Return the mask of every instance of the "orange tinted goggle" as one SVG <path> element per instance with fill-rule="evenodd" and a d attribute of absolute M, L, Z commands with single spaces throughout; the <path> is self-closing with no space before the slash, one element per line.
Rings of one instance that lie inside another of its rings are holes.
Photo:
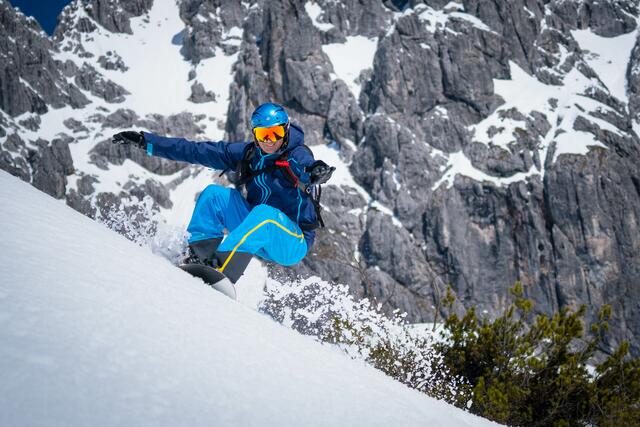
<path fill-rule="evenodd" d="M 286 125 L 276 125 L 269 127 L 258 127 L 253 129 L 254 135 L 257 141 L 262 142 L 269 140 L 273 142 L 284 138 L 286 131 Z"/>

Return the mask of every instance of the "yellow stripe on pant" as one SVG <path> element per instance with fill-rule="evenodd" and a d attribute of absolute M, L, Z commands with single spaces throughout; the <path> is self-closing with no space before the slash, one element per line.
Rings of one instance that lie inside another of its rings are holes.
<path fill-rule="evenodd" d="M 269 219 L 263 221 L 247 232 L 239 242 L 233 249 L 229 255 L 226 259 L 222 266 L 216 269 L 222 273 L 236 252 L 239 247 L 243 244 L 250 235 L 264 225 L 268 223 L 272 223 L 280 228 L 290 235 L 298 238 L 303 239 L 305 235 L 295 233 L 289 230 L 282 225 L 276 221 Z"/>

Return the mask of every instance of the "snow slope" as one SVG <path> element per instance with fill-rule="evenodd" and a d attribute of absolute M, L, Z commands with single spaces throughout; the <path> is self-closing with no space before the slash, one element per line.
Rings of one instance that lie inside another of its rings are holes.
<path fill-rule="evenodd" d="M 0 171 L 0 219 L 3 225 L 0 237 L 0 425 L 385 425 L 476 426 L 495 425 L 401 385 L 361 362 L 351 360 L 338 351 L 279 325 L 268 317 L 220 295 L 145 248 L 141 248 L 6 173 Z"/>

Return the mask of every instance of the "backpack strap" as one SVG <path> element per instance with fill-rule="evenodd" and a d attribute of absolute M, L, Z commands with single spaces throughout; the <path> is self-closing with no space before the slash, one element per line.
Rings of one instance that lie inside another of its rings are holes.
<path fill-rule="evenodd" d="M 288 160 L 287 160 L 280 159 L 275 161 L 275 166 L 282 168 L 284 168 L 287 173 L 287 175 L 290 180 L 294 185 L 296 187 L 298 187 L 304 190 L 304 186 L 303 185 L 299 180 L 297 176 L 292 171 Z"/>
<path fill-rule="evenodd" d="M 249 177 L 245 179 L 243 178 L 249 173 L 251 173 L 250 167 L 250 163 L 252 159 L 255 154 L 255 146 L 253 143 L 249 143 L 245 149 L 243 153 L 243 157 L 238 163 L 235 170 L 240 172 L 240 176 L 236 180 L 231 180 L 234 184 L 239 185 L 243 185 L 256 175 Z M 233 168 L 229 167 L 221 171 L 218 177 L 222 177 L 224 174 Z M 244 182 L 240 183 L 238 182 L 239 180 Z"/>

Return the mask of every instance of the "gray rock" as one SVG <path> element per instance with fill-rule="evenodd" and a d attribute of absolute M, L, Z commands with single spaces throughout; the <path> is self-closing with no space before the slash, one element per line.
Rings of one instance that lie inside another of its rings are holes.
<path fill-rule="evenodd" d="M 97 210 L 92 203 L 91 200 L 81 195 L 74 189 L 70 189 L 65 198 L 66 204 L 75 210 L 93 219 L 96 217 Z"/>
<path fill-rule="evenodd" d="M 197 123 L 205 118 L 199 115 L 195 117 L 192 113 L 186 112 L 178 114 L 167 116 L 156 114 L 149 115 L 143 119 L 138 120 L 134 125 L 144 128 L 150 132 L 162 135 L 172 135 L 184 137 L 188 139 L 199 140 L 203 139 L 203 127 Z"/>
<path fill-rule="evenodd" d="M 106 117 L 100 120 L 103 124 L 103 128 L 123 128 L 121 129 L 131 128 L 137 125 L 139 118 L 137 114 L 133 110 L 125 109 L 119 109 L 114 112 Z"/>
<path fill-rule="evenodd" d="M 333 139 L 342 145 L 347 141 L 358 144 L 363 136 L 363 115 L 353 95 L 343 81 L 337 79 L 332 86 L 332 94 L 327 117 L 327 127 Z"/>
<path fill-rule="evenodd" d="M 619 141 L 625 151 L 598 149 L 594 150 L 587 156 L 562 155 L 545 176 L 545 187 L 546 221 L 559 229 L 553 236 L 552 244 L 563 262 L 555 265 L 556 274 L 564 280 L 556 285 L 563 288 L 565 300 L 575 303 L 587 303 L 592 317 L 602 303 L 613 304 L 612 334 L 608 337 L 613 343 L 625 339 L 631 340 L 635 353 L 639 349 L 633 331 L 640 320 L 637 309 L 640 272 L 637 250 L 640 246 L 640 208 L 637 203 L 640 198 L 640 182 L 636 165 L 640 154 L 636 141 Z M 561 233 L 563 238 L 556 242 L 555 237 Z"/>
<path fill-rule="evenodd" d="M 462 103 L 467 107 L 466 115 L 471 114 L 470 121 L 478 121 L 481 116 L 497 105 L 493 95 L 493 77 L 503 77 L 508 74 L 507 62 L 500 50 L 498 35 L 477 29 L 467 21 L 452 18 L 446 30 L 439 26 L 433 33 L 428 30 L 427 20 L 432 19 L 421 15 L 430 10 L 422 6 L 412 13 L 406 13 L 396 21 L 394 31 L 390 31 L 380 42 L 375 58 L 372 77 L 360 99 L 365 111 L 372 113 L 377 111 L 389 113 L 403 112 L 403 116 L 426 115 L 439 104 Z M 485 50 L 476 49 L 481 44 Z M 474 88 L 469 87 L 470 82 L 474 82 Z"/>
<path fill-rule="evenodd" d="M 321 8 L 322 12 L 317 18 L 317 23 L 327 25 L 328 30 L 320 30 L 319 33 L 323 40 L 323 44 L 344 42 L 345 36 L 355 36 L 357 35 L 372 38 L 378 37 L 383 30 L 391 24 L 392 16 L 392 11 L 384 6 L 381 2 L 373 0 L 355 0 L 344 2 L 324 1 L 315 2 Z M 310 28 L 312 32 L 316 28 Z"/>
<path fill-rule="evenodd" d="M 75 133 L 82 132 L 88 132 L 88 128 L 82 124 L 83 123 L 72 118 L 70 118 L 63 121 L 64 125 Z"/>
<path fill-rule="evenodd" d="M 443 77 L 439 64 L 438 47 L 432 33 L 428 32 L 415 13 L 400 18 L 395 25 L 395 31 L 380 41 L 374 59 L 374 67 L 372 76 L 361 95 L 360 102 L 365 112 L 373 113 L 377 111 L 389 114 L 401 112 L 406 115 L 423 114 L 435 107 L 438 103 L 444 101 L 443 90 Z"/>
<path fill-rule="evenodd" d="M 0 169 L 4 170 L 12 175 L 17 177 L 26 182 L 31 182 L 31 169 L 26 159 L 27 155 L 27 151 L 25 143 L 16 133 L 12 133 L 5 139 L 1 146 L 0 155 Z"/>
<path fill-rule="evenodd" d="M 589 86 L 584 92 L 584 95 L 597 101 L 602 103 L 616 111 L 620 114 L 625 115 L 626 107 L 624 103 L 616 98 L 599 86 Z"/>
<path fill-rule="evenodd" d="M 364 132 L 367 136 L 366 140 L 359 148 L 358 155 L 354 157 L 353 163 L 351 165 L 351 172 L 358 181 L 367 188 L 372 189 L 376 195 L 380 177 L 381 169 L 387 159 L 392 163 L 397 164 L 400 158 L 401 151 L 406 145 L 410 145 L 413 140 L 412 134 L 407 128 L 402 126 L 397 122 L 383 115 L 372 115 L 364 122 Z M 411 172 L 407 171 L 405 176 Z"/>
<path fill-rule="evenodd" d="M 266 3 L 263 13 L 263 32 L 259 47 L 263 69 L 267 71 L 275 98 L 288 105 L 295 106 L 297 110 L 314 114 L 326 115 L 330 103 L 331 93 L 330 62 L 320 49 L 321 41 L 317 33 L 307 30 L 312 24 L 301 3 L 297 2 L 291 3 L 281 0 Z"/>
<path fill-rule="evenodd" d="M 439 55 L 442 74 L 442 94 L 448 99 L 468 105 L 472 110 L 477 111 L 480 116 L 487 116 L 497 103 L 493 93 L 493 72 L 482 51 L 478 50 L 472 38 L 462 37 L 449 37 L 445 35 L 444 42 L 441 42 Z"/>
<path fill-rule="evenodd" d="M 21 179 L 32 184 L 36 188 L 58 199 L 64 198 L 66 190 L 66 176 L 75 172 L 68 144 L 72 139 L 66 136 L 55 139 L 51 142 L 39 139 L 30 147 L 15 133 L 8 136 L 2 145 L 0 153 L 0 168 Z"/>
<path fill-rule="evenodd" d="M 90 103 L 86 96 L 74 85 L 69 85 L 67 92 L 67 98 L 66 102 L 73 108 L 77 109 L 82 108 Z"/>
<path fill-rule="evenodd" d="M 124 62 L 120 56 L 115 52 L 111 51 L 107 51 L 105 55 L 103 55 L 98 58 L 98 62 L 104 69 L 111 70 L 119 70 L 125 73 L 129 69 Z"/>
<path fill-rule="evenodd" d="M 608 129 L 603 129 L 583 116 L 578 116 L 574 122 L 573 127 L 574 130 L 586 132 L 593 134 L 597 140 L 604 142 L 606 146 L 612 148 L 624 157 L 628 157 L 630 154 L 628 150 L 629 145 L 634 143 L 634 139 L 630 137 L 622 137 L 616 133 L 612 132 Z"/>
<path fill-rule="evenodd" d="M 151 157 L 147 155 L 145 151 L 127 146 L 117 146 L 111 143 L 111 138 L 98 143 L 94 147 L 90 152 L 90 161 L 102 169 L 106 170 L 109 168 L 109 164 L 122 165 L 127 158 L 139 164 L 149 171 L 162 175 L 170 175 L 179 171 L 186 167 L 185 163 L 166 160 L 158 157 Z"/>
<path fill-rule="evenodd" d="M 37 116 L 32 116 L 22 120 L 19 120 L 18 123 L 22 126 L 28 129 L 33 131 L 37 131 L 39 128 L 41 123 L 41 119 L 40 116 L 35 115 Z"/>
<path fill-rule="evenodd" d="M 460 120 L 468 109 L 464 104 L 444 104 L 427 111 L 420 120 L 418 124 L 424 139 L 429 145 L 439 150 L 446 152 L 455 152 L 460 151 L 470 138 L 470 133 L 464 125 L 464 120 Z M 448 114 L 451 109 L 452 113 Z"/>
<path fill-rule="evenodd" d="M 110 103 L 121 103 L 125 100 L 124 95 L 129 95 L 128 91 L 115 83 L 107 79 L 94 68 L 86 63 L 83 66 L 75 77 L 75 83 L 81 88 L 92 93 L 94 95 L 101 98 Z"/>
<path fill-rule="evenodd" d="M 535 43 L 537 36 L 540 31 L 540 21 L 545 14 L 543 2 L 535 0 L 519 0 L 511 1 L 491 0 L 487 1 L 475 0 L 463 0 L 464 11 L 477 17 L 502 37 L 503 49 L 507 50 L 509 58 L 526 70 L 531 72 L 531 63 L 536 48 Z"/>
<path fill-rule="evenodd" d="M 42 114 L 49 110 L 47 105 L 58 108 L 70 103 L 71 98 L 75 106 L 87 105 L 88 101 L 79 96 L 71 88 L 58 69 L 57 65 L 52 56 L 54 49 L 52 42 L 41 29 L 35 19 L 26 17 L 21 13 L 17 12 L 8 2 L 1 2 L 0 7 L 0 73 L 0 108 L 10 116 L 16 116 L 26 112 Z"/>
<path fill-rule="evenodd" d="M 323 115 L 302 114 L 292 109 L 290 111 L 290 116 L 292 123 L 296 124 L 304 130 L 304 136 L 305 144 L 311 146 L 325 143 L 326 123 L 326 119 Z"/>
<path fill-rule="evenodd" d="M 30 153 L 29 162 L 33 171 L 32 178 L 32 185 L 42 191 L 58 199 L 64 198 L 66 191 L 66 177 L 74 172 L 73 164 L 68 144 L 68 140 L 60 139 L 55 139 L 50 143 L 43 140 L 36 141 L 36 145 L 39 149 Z"/>
<path fill-rule="evenodd" d="M 474 166 L 491 176 L 498 177 L 508 177 L 520 172 L 525 172 L 529 170 L 532 164 L 531 156 L 525 157 L 523 152 L 517 153 L 492 145 L 488 146 L 480 143 L 474 142 L 466 146 L 463 151 L 468 158 L 471 159 Z"/>
<path fill-rule="evenodd" d="M 640 124 L 640 39 L 637 39 L 632 51 L 626 74 L 627 82 L 627 94 L 629 98 L 629 109 L 632 117 Z"/>
<path fill-rule="evenodd" d="M 197 103 L 216 102 L 216 96 L 214 92 L 210 91 L 206 91 L 204 87 L 201 83 L 195 82 L 191 87 L 191 95 L 188 99 L 192 102 Z"/>
<path fill-rule="evenodd" d="M 170 209 L 173 205 L 170 199 L 169 190 L 163 184 L 151 179 L 147 179 L 144 184 L 140 185 L 130 181 L 123 186 L 123 189 L 127 191 L 129 195 L 135 196 L 140 200 L 144 199 L 144 197 L 149 196 L 153 199 L 156 204 L 166 209 Z"/>
<path fill-rule="evenodd" d="M 110 0 L 93 0 L 84 4 L 80 3 L 87 14 L 103 27 L 111 32 L 132 34 L 130 23 L 130 18 L 144 14 L 151 8 L 154 0 L 129 0 L 122 2 L 114 2 Z"/>
<path fill-rule="evenodd" d="M 46 102 L 55 102 L 60 105 L 60 95 L 55 85 L 55 80 L 38 79 L 37 72 L 43 68 L 48 72 L 56 72 L 55 65 L 50 55 L 51 43 L 46 37 L 35 20 L 27 18 L 23 14 L 18 12 L 7 2 L 1 2 L 0 7 L 0 50 L 2 57 L 0 68 L 0 108 L 12 117 L 26 112 L 43 113 L 47 111 Z"/>
<path fill-rule="evenodd" d="M 88 196 L 92 195 L 95 191 L 94 184 L 98 182 L 96 178 L 90 175 L 82 175 L 80 179 L 77 182 L 78 193 L 82 196 Z"/>
<path fill-rule="evenodd" d="M 634 17 L 638 15 L 638 6 L 637 2 L 626 0 L 613 0 L 605 2 L 594 0 L 583 0 L 578 5 L 560 1 L 550 2 L 549 6 L 551 13 L 560 17 L 573 29 L 591 28 L 597 34 L 604 37 L 613 37 L 633 31 L 636 27 L 636 21 Z"/>
<path fill-rule="evenodd" d="M 76 182 L 77 189 L 72 188 L 67 191 L 66 200 L 67 205 L 87 216 L 91 218 L 96 218 L 97 210 L 93 202 L 93 198 L 95 191 L 94 184 L 98 182 L 97 178 L 91 175 L 84 174 L 83 172 L 77 172 L 78 178 Z"/>
<path fill-rule="evenodd" d="M 283 98 L 295 103 L 299 104 L 302 110 L 312 114 L 327 115 L 331 99 L 331 91 L 332 81 L 326 66 L 327 58 L 322 55 L 315 55 L 300 61 L 289 58 L 284 58 L 285 68 L 283 69 L 287 83 L 282 86 L 282 94 Z"/>
<path fill-rule="evenodd" d="M 569 26 L 557 16 L 553 15 L 545 15 L 545 25 L 541 30 L 535 42 L 537 48 L 532 52 L 531 61 L 531 65 L 536 76 L 542 83 L 553 85 L 561 85 L 563 76 L 573 68 L 580 57 L 580 50 L 578 45 L 571 35 Z M 563 55 L 563 51 L 569 54 Z"/>
<path fill-rule="evenodd" d="M 483 171 L 489 175 L 497 177 L 510 177 L 517 173 L 527 172 L 535 165 L 540 170 L 540 160 L 538 154 L 538 146 L 552 127 L 542 113 L 534 112 L 527 118 L 515 109 L 505 110 L 497 114 L 502 118 L 506 118 L 526 122 L 526 127 L 517 127 L 512 135 L 514 139 L 507 148 L 498 147 L 491 144 L 487 146 L 476 142 L 468 143 L 462 150 L 476 168 Z"/>
<path fill-rule="evenodd" d="M 196 0 L 187 0 L 180 4 L 180 16 L 188 25 L 183 35 L 182 46 L 182 52 L 186 59 L 196 63 L 203 59 L 214 57 L 216 47 L 222 48 L 226 55 L 235 53 L 238 49 L 240 40 L 227 34 L 234 27 L 241 28 L 246 14 L 245 5 L 240 2 L 232 0 L 216 0 L 212 1 Z"/>
<path fill-rule="evenodd" d="M 474 301 L 479 309 L 493 312 L 496 307 L 504 307 L 508 296 L 507 288 L 518 280 L 522 280 L 534 300 L 541 300 L 537 290 L 529 290 L 529 286 L 542 287 L 542 295 L 550 287 L 549 280 L 540 273 L 547 267 L 539 265 L 539 257 L 528 257 L 522 250 L 536 249 L 534 243 L 536 235 L 546 230 L 538 216 L 529 214 L 527 206 L 532 205 L 534 194 L 529 195 L 524 183 L 514 184 L 507 188 L 497 188 L 489 184 L 479 184 L 467 178 L 457 177 L 452 191 L 447 191 L 440 187 L 429 201 L 424 219 L 424 237 L 427 257 L 433 265 L 437 265 L 444 281 L 451 284 L 458 297 L 465 301 Z M 516 222 L 512 217 L 518 208 L 523 209 Z M 522 263 L 524 259 L 530 264 L 527 269 Z M 546 300 L 543 309 L 550 309 Z M 485 268 L 488 263 L 492 268 Z M 518 187 L 525 186 L 524 191 Z"/>
<path fill-rule="evenodd" d="M 407 311 L 413 321 L 425 321 L 435 316 L 435 304 L 434 295 L 438 294 L 435 288 L 442 287 L 443 283 L 431 269 L 418 244 L 403 227 L 399 227 L 386 220 L 383 215 L 374 211 L 369 211 L 367 218 L 367 227 L 361 242 L 363 252 L 367 257 L 368 265 L 376 265 L 390 276 L 381 287 L 381 295 L 396 301 L 393 306 L 398 306 Z M 389 283 L 391 278 L 398 284 L 393 284 L 395 292 L 389 289 Z"/>

